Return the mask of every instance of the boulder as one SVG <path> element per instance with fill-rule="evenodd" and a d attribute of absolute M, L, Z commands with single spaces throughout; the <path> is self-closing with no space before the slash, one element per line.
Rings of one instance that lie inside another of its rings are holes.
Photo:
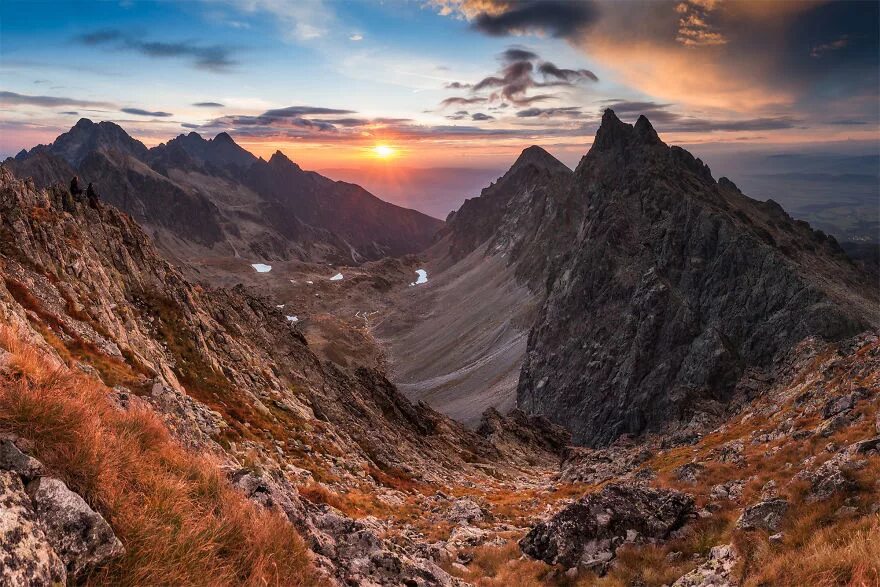
<path fill-rule="evenodd" d="M 49 541 L 39 522 L 31 502 L 18 475 L 8 470 L 0 470 L 0 585 L 8 587 L 27 587 L 43 585 L 66 584 L 67 574 L 64 565 Z"/>
<path fill-rule="evenodd" d="M 65 564 L 68 574 L 74 576 L 91 570 L 124 553 L 124 547 L 104 518 L 98 513 L 91 509 L 81 496 L 70 490 L 61 480 L 50 477 L 42 477 L 28 484 L 27 491 L 33 501 L 36 513 L 54 550 Z"/>
<path fill-rule="evenodd" d="M 467 525 L 476 522 L 484 521 L 485 515 L 484 510 L 475 502 L 471 499 L 467 498 L 461 498 L 454 501 L 446 514 L 446 518 L 450 521 L 458 525 Z"/>
<path fill-rule="evenodd" d="M 787 500 L 782 498 L 776 498 L 759 502 L 745 509 L 737 522 L 737 529 L 750 530 L 761 529 L 775 534 L 779 529 L 784 516 L 787 511 L 789 504 Z"/>
<path fill-rule="evenodd" d="M 733 545 L 723 545 L 711 548 L 708 560 L 674 582 L 672 587 L 735 587 L 737 584 L 732 576 L 733 570 L 737 562 L 738 557 Z"/>
<path fill-rule="evenodd" d="M 603 488 L 600 492 L 584 496 L 549 519 L 536 525 L 518 544 L 525 554 L 550 564 L 560 564 L 566 567 L 582 566 L 602 571 L 613 557 L 618 546 L 626 542 L 640 542 L 653 539 L 664 539 L 687 522 L 694 513 L 694 498 L 681 492 L 633 485 L 612 484 Z"/>

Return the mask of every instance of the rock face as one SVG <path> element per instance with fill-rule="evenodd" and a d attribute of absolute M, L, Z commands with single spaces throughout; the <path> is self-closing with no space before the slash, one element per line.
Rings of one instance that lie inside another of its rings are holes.
<path fill-rule="evenodd" d="M 55 551 L 64 563 L 69 574 L 73 576 L 86 572 L 124 553 L 124 548 L 105 519 L 98 513 L 91 509 L 81 497 L 72 491 L 59 479 L 48 477 L 42 477 L 27 485 L 27 491 L 34 503 L 35 510 Z"/>
<path fill-rule="evenodd" d="M 621 434 L 663 430 L 700 412 L 712 412 L 728 401 L 746 367 L 765 368 L 808 335 L 835 341 L 880 324 L 876 289 L 832 239 L 789 217 L 776 203 L 751 200 L 724 178 L 716 182 L 707 167 L 684 150 L 664 144 L 644 116 L 632 127 L 607 110 L 592 147 L 576 169 L 569 194 L 556 205 L 562 215 L 553 221 L 567 252 L 549 271 L 546 302 L 528 340 L 528 350 L 519 381 L 518 406 L 526 412 L 542 414 L 572 431 L 575 442 L 604 446 Z"/>
<path fill-rule="evenodd" d="M 535 526 L 519 543 L 523 553 L 550 564 L 558 564 L 568 567 L 582 566 L 601 569 L 612 559 L 617 548 L 625 542 L 638 542 L 650 539 L 664 539 L 687 522 L 695 510 L 693 497 L 677 491 L 613 484 L 606 486 L 598 493 L 588 495 L 568 506 L 550 519 Z"/>
<path fill-rule="evenodd" d="M 737 522 L 737 528 L 745 530 L 750 530 L 761 529 L 773 533 L 777 532 L 788 509 L 789 505 L 788 501 L 782 498 L 776 498 L 759 502 L 745 509 Z"/>
<path fill-rule="evenodd" d="M 12 587 L 28 587 L 40 585 L 65 584 L 67 576 L 65 566 L 52 547 L 38 519 L 29 496 L 24 490 L 20 477 L 15 472 L 0 469 L 0 584 Z"/>
<path fill-rule="evenodd" d="M 353 263 L 416 252 L 428 246 L 442 222 L 418 212 L 384 202 L 357 185 L 334 181 L 313 172 L 305 171 L 278 152 L 267 163 L 239 147 L 226 132 L 207 140 L 192 132 L 150 149 L 128 135 L 120 126 L 110 122 L 94 123 L 84 118 L 50 145 L 40 145 L 3 163 L 22 177 L 33 177 L 39 187 L 47 187 L 58 182 L 66 185 L 74 174 L 78 174 L 82 185 L 93 182 L 102 198 L 126 212 L 151 231 L 163 247 L 176 258 L 182 251 L 175 238 L 191 246 L 231 255 L 245 254 L 264 259 L 330 260 Z"/>

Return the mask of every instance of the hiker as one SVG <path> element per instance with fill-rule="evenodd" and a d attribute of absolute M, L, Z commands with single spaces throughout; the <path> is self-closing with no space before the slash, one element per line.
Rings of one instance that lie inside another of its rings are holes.
<path fill-rule="evenodd" d="M 89 206 L 94 209 L 98 209 L 98 202 L 99 198 L 91 182 L 89 182 L 86 192 L 87 201 Z"/>

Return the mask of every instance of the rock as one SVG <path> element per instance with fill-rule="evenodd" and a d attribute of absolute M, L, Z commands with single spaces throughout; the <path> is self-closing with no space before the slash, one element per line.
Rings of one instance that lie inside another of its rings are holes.
<path fill-rule="evenodd" d="M 448 541 L 456 547 L 469 546 L 475 546 L 483 542 L 486 538 L 487 532 L 479 528 L 471 526 L 458 526 L 452 530 Z"/>
<path fill-rule="evenodd" d="M 21 452 L 11 440 L 2 440 L 0 443 L 0 469 L 14 472 L 20 476 L 24 482 L 28 482 L 39 476 L 44 475 L 44 469 L 42 463 L 35 459 Z"/>
<path fill-rule="evenodd" d="M 725 499 L 738 502 L 742 495 L 743 487 L 743 482 L 739 480 L 735 480 L 713 486 L 710 496 L 711 499 L 716 500 Z"/>
<path fill-rule="evenodd" d="M 768 501 L 774 499 L 778 497 L 778 489 L 775 480 L 770 480 L 762 487 L 761 494 L 761 499 L 764 501 Z"/>
<path fill-rule="evenodd" d="M 831 435 L 846 426 L 850 422 L 846 414 L 840 413 L 822 422 L 815 428 L 815 433 L 823 437 L 827 437 Z"/>
<path fill-rule="evenodd" d="M 61 480 L 50 477 L 42 477 L 28 484 L 27 491 L 34 503 L 34 507 L 49 540 L 55 551 L 64 563 L 69 575 L 75 576 L 89 571 L 125 553 L 125 549 L 105 519 L 98 513 L 91 509 L 79 495 L 69 489 Z"/>
<path fill-rule="evenodd" d="M 66 583 L 67 575 L 64 564 L 55 551 L 44 531 L 33 508 L 32 501 L 25 491 L 20 478 L 16 473 L 6 470 L 0 470 L 0 585 L 11 587 L 26 587 L 58 584 L 62 585 Z"/>
<path fill-rule="evenodd" d="M 736 587 L 737 584 L 732 575 L 738 559 L 737 553 L 732 545 L 712 547 L 708 560 L 692 571 L 684 575 L 674 582 L 672 587 Z"/>
<path fill-rule="evenodd" d="M 701 474 L 706 469 L 702 463 L 692 462 L 681 466 L 675 470 L 676 478 L 684 483 L 695 484 Z"/>
<path fill-rule="evenodd" d="M 778 544 L 782 542 L 784 538 L 784 533 L 779 532 L 781 533 L 771 534 L 768 539 L 771 543 L 775 543 Z"/>
<path fill-rule="evenodd" d="M 784 516 L 787 511 L 789 504 L 787 500 L 779 498 L 769 500 L 760 502 L 745 509 L 737 522 L 736 528 L 744 530 L 749 530 L 762 529 L 774 533 L 778 531 Z"/>
<path fill-rule="evenodd" d="M 880 435 L 872 438 L 857 442 L 854 446 L 855 453 L 866 453 L 873 450 L 876 451 L 880 450 Z"/>
<path fill-rule="evenodd" d="M 456 524 L 463 525 L 483 521 L 485 514 L 484 510 L 475 502 L 468 498 L 461 498 L 454 501 L 445 515 L 448 520 Z"/>
<path fill-rule="evenodd" d="M 855 483 L 846 476 L 846 472 L 860 467 L 861 463 L 852 458 L 853 450 L 847 450 L 836 454 L 814 470 L 805 470 L 796 475 L 796 479 L 806 480 L 810 482 L 810 487 L 805 498 L 809 502 L 822 501 L 839 492 L 851 490 L 855 487 Z"/>
<path fill-rule="evenodd" d="M 535 526 L 518 544 L 525 554 L 550 564 L 560 564 L 567 567 L 580 566 L 601 568 L 613 557 L 617 547 L 626 540 L 628 531 L 637 531 L 639 541 L 650 539 L 665 539 L 675 530 L 683 526 L 694 513 L 694 498 L 682 492 L 629 485 L 612 484 L 604 487 L 600 492 L 587 495 L 565 508 L 550 519 Z"/>
<path fill-rule="evenodd" d="M 856 400 L 855 394 L 851 393 L 841 397 L 833 398 L 829 399 L 825 405 L 822 414 L 824 420 L 850 410 L 855 406 Z"/>

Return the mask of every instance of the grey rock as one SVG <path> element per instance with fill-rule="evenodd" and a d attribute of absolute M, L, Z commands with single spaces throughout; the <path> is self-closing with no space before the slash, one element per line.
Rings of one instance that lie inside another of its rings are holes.
<path fill-rule="evenodd" d="M 788 501 L 780 498 L 760 502 L 745 509 L 737 522 L 736 528 L 744 530 L 749 530 L 762 529 L 774 533 L 778 531 L 782 521 L 788 509 L 789 505 Z"/>
<path fill-rule="evenodd" d="M 605 553 L 615 554 L 616 548 L 626 540 L 629 531 L 638 532 L 638 540 L 664 539 L 687 522 L 694 513 L 694 498 L 681 492 L 636 486 L 612 484 L 606 486 L 597 493 L 587 495 L 564 509 L 548 520 L 538 524 L 518 543 L 525 554 L 550 564 L 560 564 L 567 567 L 580 565 L 602 569 L 609 558 Z"/>
<path fill-rule="evenodd" d="M 685 483 L 695 484 L 698 480 L 699 477 L 705 469 L 704 464 L 693 462 L 678 467 L 675 471 L 676 479 Z"/>
<path fill-rule="evenodd" d="M 0 469 L 16 472 L 26 483 L 44 474 L 44 467 L 39 461 L 21 452 L 15 444 L 9 440 L 2 440 L 0 443 Z"/>
<path fill-rule="evenodd" d="M 737 583 L 733 577 L 733 571 L 738 560 L 737 554 L 732 544 L 712 547 L 708 560 L 692 571 L 681 577 L 673 583 L 672 587 L 736 587 Z"/>
<path fill-rule="evenodd" d="M 28 484 L 27 491 L 33 501 L 35 510 L 55 551 L 65 564 L 68 574 L 74 576 L 87 572 L 123 554 L 125 549 L 105 519 L 98 513 L 91 509 L 81 496 L 70 490 L 61 480 L 50 477 L 42 477 Z"/>
<path fill-rule="evenodd" d="M 19 475 L 7 470 L 0 470 L 0 585 L 11 587 L 27 587 L 58 584 L 65 585 L 67 576 L 64 564 L 49 541 L 36 515 L 30 498 L 25 491 Z"/>
<path fill-rule="evenodd" d="M 465 525 L 482 521 L 486 515 L 483 509 L 475 502 L 468 498 L 459 498 L 453 502 L 451 506 L 445 515 L 448 520 L 459 525 Z"/>

